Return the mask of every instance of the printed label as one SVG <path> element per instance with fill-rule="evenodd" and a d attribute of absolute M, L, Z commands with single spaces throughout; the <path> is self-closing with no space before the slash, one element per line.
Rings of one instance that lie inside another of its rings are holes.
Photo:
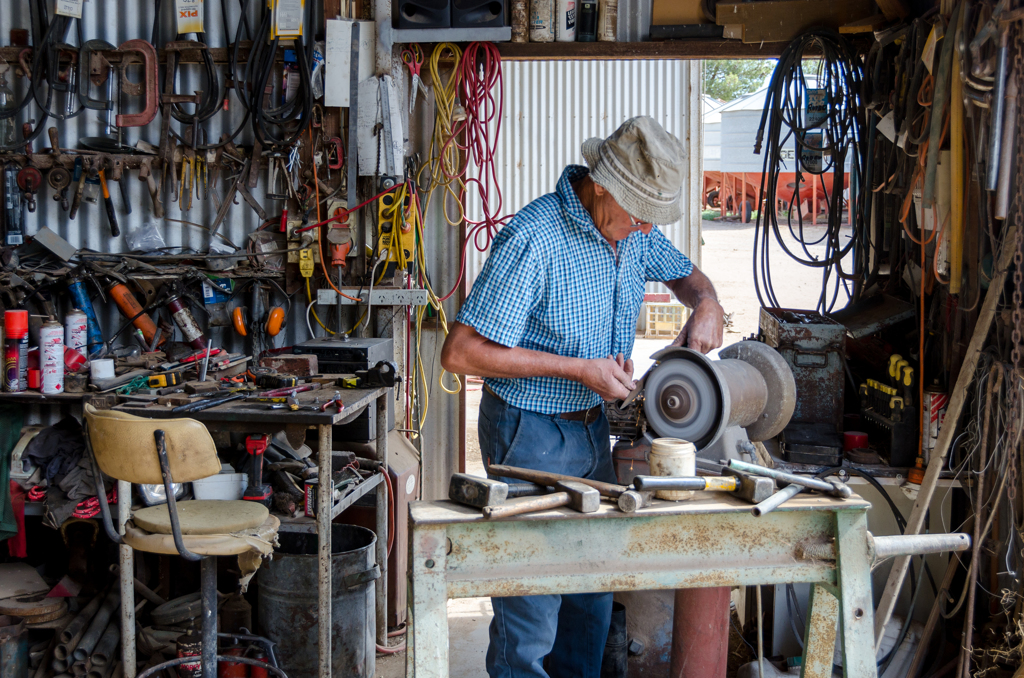
<path fill-rule="evenodd" d="M 805 89 L 805 128 L 812 128 L 818 127 L 826 120 L 828 113 L 828 98 L 826 89 Z"/>
<path fill-rule="evenodd" d="M 304 0 L 277 0 L 274 12 L 274 23 L 276 36 L 281 38 L 298 37 L 302 36 L 302 29 Z"/>
<path fill-rule="evenodd" d="M 203 20 L 204 16 L 203 5 L 203 0 L 176 0 L 176 8 L 177 32 L 181 34 L 192 33 L 200 33 L 204 32 L 204 25 Z"/>
<path fill-rule="evenodd" d="M 81 19 L 82 15 L 83 4 L 84 0 L 57 0 L 55 7 L 55 14 Z"/>

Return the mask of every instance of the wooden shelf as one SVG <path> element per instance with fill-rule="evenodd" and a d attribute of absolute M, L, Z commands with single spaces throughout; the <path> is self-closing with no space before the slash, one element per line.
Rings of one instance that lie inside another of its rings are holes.
<path fill-rule="evenodd" d="M 442 42 L 461 43 L 479 41 L 501 43 L 511 40 L 511 27 L 471 28 L 400 29 L 391 28 L 389 24 L 385 24 L 382 28 L 382 40 L 385 44 L 425 43 L 438 43 Z"/>
<path fill-rule="evenodd" d="M 610 60 L 621 59 L 696 59 L 777 58 L 787 46 L 786 42 L 755 44 L 745 44 L 737 40 L 713 39 L 693 39 L 622 43 L 605 42 L 541 43 L 502 43 L 497 45 L 502 58 L 508 60 L 555 59 Z"/>

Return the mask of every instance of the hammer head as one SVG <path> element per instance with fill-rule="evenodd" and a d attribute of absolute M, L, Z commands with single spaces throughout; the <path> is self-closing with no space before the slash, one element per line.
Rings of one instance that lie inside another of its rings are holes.
<path fill-rule="evenodd" d="M 739 487 L 730 494 L 753 504 L 759 504 L 775 493 L 775 481 L 771 478 L 759 476 L 734 469 L 727 466 L 721 470 L 723 475 L 738 477 Z"/>
<path fill-rule="evenodd" d="M 508 495 L 508 485 L 503 482 L 456 472 L 451 478 L 449 486 L 449 499 L 454 502 L 469 506 L 480 508 L 488 506 L 496 506 L 504 504 Z"/>
<path fill-rule="evenodd" d="M 566 492 L 569 496 L 569 501 L 568 506 L 573 509 L 583 513 L 591 513 L 597 511 L 600 503 L 600 494 L 598 490 L 582 483 L 575 481 L 559 481 L 556 485 L 556 491 L 561 492 Z"/>

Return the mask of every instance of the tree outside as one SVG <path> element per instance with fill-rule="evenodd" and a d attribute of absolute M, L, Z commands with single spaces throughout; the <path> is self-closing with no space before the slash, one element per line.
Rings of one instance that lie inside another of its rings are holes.
<path fill-rule="evenodd" d="M 776 61 L 763 59 L 747 59 L 743 60 L 704 60 L 703 65 L 703 93 L 726 102 L 755 91 L 760 88 L 775 67 Z"/>

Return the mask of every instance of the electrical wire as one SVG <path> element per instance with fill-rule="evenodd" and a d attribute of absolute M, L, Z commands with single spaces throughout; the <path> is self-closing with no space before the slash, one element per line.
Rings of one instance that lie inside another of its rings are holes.
<path fill-rule="evenodd" d="M 825 314 L 835 307 L 842 282 L 857 277 L 843 270 L 843 259 L 851 250 L 866 251 L 869 245 L 866 231 L 860 219 L 854 221 L 852 237 L 844 243 L 842 229 L 842 188 L 845 184 L 845 164 L 849 157 L 852 177 L 861 175 L 863 112 L 861 98 L 863 75 L 862 63 L 842 37 L 829 30 L 811 30 L 790 43 L 780 57 L 769 84 L 754 150 L 760 154 L 763 141 L 767 139 L 760 191 L 760 207 L 755 225 L 755 244 L 753 254 L 755 290 L 762 306 L 782 306 L 772 286 L 770 248 L 772 240 L 792 259 L 802 265 L 822 269 L 822 285 L 817 304 L 818 310 Z M 799 245 L 797 252 L 782 234 L 777 215 L 779 178 L 784 164 L 783 148 L 791 143 L 797 156 L 821 154 L 821 169 L 809 168 L 802 159 L 796 170 L 795 189 L 788 203 L 797 205 L 798 227 L 793 229 L 791 208 L 789 220 L 789 238 Z M 832 193 L 824 192 L 828 205 L 826 230 L 823 236 L 814 241 L 804 233 L 801 186 L 805 173 L 824 184 L 823 175 L 832 172 Z M 825 111 L 821 119 L 807 120 L 803 101 L 808 89 L 802 65 L 805 55 L 813 50 L 822 54 L 816 88 L 825 95 Z M 824 257 L 813 255 L 809 249 L 816 242 L 825 242 Z M 818 134 L 821 143 L 813 142 Z"/>

